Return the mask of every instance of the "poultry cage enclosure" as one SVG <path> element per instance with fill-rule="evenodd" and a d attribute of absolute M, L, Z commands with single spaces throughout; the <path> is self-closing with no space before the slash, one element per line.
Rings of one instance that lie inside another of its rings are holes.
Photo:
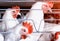
<path fill-rule="evenodd" d="M 49 31 L 47 30 L 54 28 L 52 27 L 56 27 L 60 25 L 60 8 L 59 10 L 60 6 L 59 5 L 60 3 L 56 2 L 54 2 L 54 5 L 52 9 L 51 8 L 52 12 L 50 12 L 44 13 L 44 19 L 40 21 L 40 23 L 44 20 L 45 21 L 44 30 L 46 31 L 38 31 L 39 29 L 39 27 L 37 31 L 36 29 L 35 27 L 35 29 L 36 31 L 34 32 L 33 33 L 31 36 L 35 36 L 32 38 L 33 40 L 32 41 L 35 39 L 35 41 L 49 41 L 49 37 L 51 40 L 52 34 L 51 36 L 51 31 Z M 37 3 L 35 2 L 16 2 L 18 1 L 12 2 L 13 1 L 9 2 L 0 2 L 0 32 L 4 35 L 11 33 L 9 32 L 3 32 L 1 26 L 2 28 L 2 23 L 3 19 L 2 18 L 5 13 L 6 9 L 11 8 L 11 7 L 16 5 L 20 6 L 20 10 L 21 16 L 18 16 L 17 18 L 20 24 L 24 21 L 28 20 L 30 19 L 24 19 L 24 17 L 25 17 L 27 13 L 29 13 L 30 10 L 33 4 Z M 43 37 L 47 40 L 41 40 L 41 38 L 39 38 L 43 35 L 39 36 L 40 34 L 40 33 L 44 33 Z M 34 10 L 40 10 L 38 9 L 31 9 Z M 33 24 L 35 25 L 34 22 Z M 36 37 L 37 38 L 33 38 L 35 37 Z M 19 41 L 21 41 L 20 39 Z M 5 5 L 4 6 L 4 4 L 5 4 Z M 31 19 L 31 21 L 32 21 L 32 20 Z M 27 40 L 26 39 L 26 41 L 27 41 Z M 31 40 L 30 39 L 30 41 L 31 41 Z M 53 41 L 53 40 L 52 39 L 52 41 Z"/>

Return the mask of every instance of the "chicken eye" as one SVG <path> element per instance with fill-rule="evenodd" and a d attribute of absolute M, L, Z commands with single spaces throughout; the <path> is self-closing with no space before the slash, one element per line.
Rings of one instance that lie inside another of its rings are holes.
<path fill-rule="evenodd" d="M 23 29 L 22 28 L 23 32 L 27 32 L 25 31 L 27 30 Z"/>
<path fill-rule="evenodd" d="M 26 30 L 23 31 L 26 32 Z"/>
<path fill-rule="evenodd" d="M 48 7 L 48 5 L 44 4 L 43 5 L 44 7 Z"/>
<path fill-rule="evenodd" d="M 15 11 L 12 12 L 15 13 Z"/>

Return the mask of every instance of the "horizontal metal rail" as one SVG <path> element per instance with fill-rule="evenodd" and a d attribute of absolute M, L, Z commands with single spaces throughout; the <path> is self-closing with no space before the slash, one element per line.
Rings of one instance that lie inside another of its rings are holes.
<path fill-rule="evenodd" d="M 52 12 L 48 12 L 44 14 L 50 13 L 49 14 L 53 13 L 51 14 L 60 14 L 60 9 L 52 9 L 51 8 Z M 19 10 L 25 10 L 23 11 L 32 10 L 38 10 L 36 11 L 41 10 L 43 9 L 16 9 Z M 4 13 L 5 10 L 8 10 L 6 9 L 0 9 L 1 12 L 0 13 Z M 23 13 L 27 13 L 25 12 L 20 12 Z"/>
<path fill-rule="evenodd" d="M 60 19 L 44 19 L 45 20 L 51 21 L 51 20 L 60 20 Z M 12 20 L 13 21 L 16 21 L 12 19 L 7 19 L 9 21 Z M 0 19 L 0 21 L 3 21 L 4 19 Z M 24 19 L 17 19 L 21 21 L 21 20 L 24 20 Z M 26 20 L 26 19 L 25 20 Z M 42 19 L 43 20 L 43 19 Z"/>
<path fill-rule="evenodd" d="M 18 10 L 43 10 L 41 9 L 15 9 Z M 50 9 L 53 10 L 60 10 L 60 9 Z M 0 9 L 1 10 L 8 10 L 6 9 Z"/>
<path fill-rule="evenodd" d="M 60 14 L 60 12 L 46 12 L 48 13 L 44 13 L 47 14 Z M 0 14 L 4 14 L 6 12 L 2 11 L 4 12 L 0 12 Z M 28 12 L 21 12 L 19 13 L 23 13 L 23 14 Z"/>

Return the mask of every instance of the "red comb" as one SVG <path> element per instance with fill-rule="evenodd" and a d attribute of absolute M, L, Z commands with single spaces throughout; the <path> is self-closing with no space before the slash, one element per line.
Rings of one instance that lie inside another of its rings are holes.
<path fill-rule="evenodd" d="M 19 11 L 20 7 L 16 5 L 17 6 L 12 6 L 12 9 L 18 9 L 15 11 L 18 11 L 19 13 L 20 9 Z"/>
<path fill-rule="evenodd" d="M 56 41 L 59 37 L 57 36 L 60 35 L 60 32 L 56 32 L 55 35 L 55 36 Z"/>
<path fill-rule="evenodd" d="M 12 8 L 17 9 L 21 8 L 20 7 L 16 5 L 17 6 L 12 6 Z"/>
<path fill-rule="evenodd" d="M 31 34 L 33 32 L 33 28 L 31 24 L 27 22 L 23 22 L 23 26 L 27 28 L 28 30 L 28 34 Z"/>
<path fill-rule="evenodd" d="M 52 8 L 54 4 L 53 2 L 48 2 L 49 7 Z"/>

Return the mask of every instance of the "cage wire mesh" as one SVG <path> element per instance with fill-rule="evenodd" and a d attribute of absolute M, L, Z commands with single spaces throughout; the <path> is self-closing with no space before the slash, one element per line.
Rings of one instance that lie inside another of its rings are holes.
<path fill-rule="evenodd" d="M 3 20 L 2 18 L 4 14 L 6 9 L 0 9 L 0 29 L 2 25 L 1 24 Z M 17 19 L 21 22 L 20 23 L 23 21 L 27 20 L 31 20 L 33 22 L 34 26 L 35 26 L 34 21 L 30 19 L 23 19 L 25 15 L 24 14 L 28 13 L 26 12 L 21 12 L 22 16 L 21 15 L 21 19 Z M 53 9 L 51 10 L 54 12 L 48 12 L 45 14 L 49 13 L 50 15 L 51 13 L 54 14 L 60 14 L 60 12 L 56 12 L 53 11 L 54 10 L 59 10 L 60 11 L 60 9 Z M 60 20 L 60 19 L 43 19 L 40 21 L 40 25 L 42 21 L 45 20 L 49 21 L 56 20 Z M 26 11 L 28 10 L 29 13 L 29 10 L 41 10 L 39 9 L 21 9 L 19 10 Z M 45 31 L 39 32 L 37 29 L 36 32 L 32 32 L 35 33 L 49 33 L 51 31 L 43 32 Z M 53 25 L 55 26 L 57 24 L 53 24 L 46 23 L 45 24 L 46 27 L 48 25 L 49 27 L 49 25 L 53 27 Z M 0 33 L 4 33 L 6 32 L 2 32 Z M 38 30 L 40 28 L 39 26 Z M 3 14 L 3 15 L 2 16 L 2 14 Z M 13 21 L 13 20 L 12 19 L 12 21 Z M 35 28 L 35 29 L 36 29 L 37 28 Z"/>
<path fill-rule="evenodd" d="M 21 9 L 19 9 L 23 11 L 22 13 L 21 11 L 22 16 L 20 17 L 23 17 L 18 19 L 20 23 L 26 20 L 29 20 L 33 22 L 34 26 L 35 27 L 34 21 L 30 19 L 23 19 L 25 15 L 24 14 L 28 13 L 26 12 L 24 12 L 24 11 L 29 10 L 27 11 L 29 12 L 30 9 Z M 6 9 L 0 9 L 0 29 L 1 31 L 2 23 L 3 19 L 1 18 L 3 17 L 2 14 L 4 15 Z M 47 29 L 48 27 L 52 27 L 48 29 L 52 29 L 53 26 L 59 25 L 60 24 L 55 24 L 47 23 L 45 22 L 44 28 Z M 37 32 L 32 32 L 34 33 L 38 33 L 36 34 L 41 33 L 51 33 L 51 31 L 38 31 L 39 30 L 40 26 L 39 26 L 38 30 L 36 30 L 36 27 L 35 29 L 36 31 Z M 43 20 L 48 20 L 50 21 L 55 20 L 60 20 L 60 19 L 43 19 L 40 21 L 40 25 L 41 23 Z M 60 14 L 60 12 L 50 12 L 52 13 L 48 12 L 49 14 L 53 13 L 51 14 L 57 14 L 55 13 Z M 4 32 L 0 31 L 0 33 L 5 34 L 11 33 L 9 32 Z M 52 9 L 52 11 L 55 10 L 60 10 L 60 9 Z M 33 10 L 40 10 L 38 9 L 32 9 Z M 39 40 L 40 36 L 37 41 L 39 41 L 41 40 Z M 13 21 L 13 20 L 12 19 L 12 21 Z"/>
<path fill-rule="evenodd" d="M 52 27 L 54 27 L 58 25 L 60 25 L 60 24 L 47 23 L 45 21 L 44 30 L 46 31 L 39 31 L 40 26 L 39 27 L 37 31 L 33 20 L 29 19 L 23 19 L 25 15 L 30 11 L 28 10 L 40 10 L 38 9 L 19 9 L 23 12 L 19 12 L 23 15 L 21 16 L 20 16 L 18 20 L 20 23 L 19 24 L 24 21 L 28 20 L 29 22 L 29 20 L 33 22 L 36 32 L 32 32 L 34 33 L 33 36 L 38 36 L 39 36 L 38 38 L 36 37 L 37 39 L 37 41 L 40 41 L 40 37 L 43 35 L 40 36 L 38 35 L 41 35 L 38 33 L 44 33 L 46 36 L 44 37 L 48 39 L 47 36 L 48 36 L 52 37 L 49 35 L 51 35 L 51 31 L 47 31 L 50 29 L 52 29 Z M 31 1 L 25 0 L 16 0 L 18 1 L 14 0 L 7 0 L 3 1 L 5 0 L 0 0 L 0 2 L 4 3 L 5 4 L 4 2 L 8 2 L 6 3 L 10 2 L 17 2 L 19 4 L 18 2 L 22 2 L 21 1 L 25 4 L 24 2 L 34 2 L 35 3 L 37 1 L 44 1 L 47 2 L 45 1 L 49 2 L 47 1 L 58 2 L 56 1 L 60 2 L 59 0 L 29 0 Z M 12 32 L 8 32 L 7 30 L 7 32 L 3 32 L 1 31 L 2 27 L 2 23 L 3 19 L 2 18 L 6 10 L 7 9 L 0 9 L 0 33 L 4 34 L 8 34 Z M 47 14 L 60 14 L 60 12 L 54 11 L 56 10 L 60 11 L 60 9 L 52 9 L 53 12 L 48 12 L 45 14 L 49 13 Z M 40 22 L 41 25 L 41 23 L 43 20 L 47 21 L 60 20 L 60 19 L 42 19 Z M 27 5 L 29 3 L 26 3 L 26 7 Z M 11 3 L 13 4 L 15 3 Z M 54 30 L 53 32 L 55 32 Z M 21 4 L 22 6 L 22 3 Z M 1 4 L 0 3 L 0 5 L 1 5 Z M 2 6 L 3 6 L 3 5 L 2 4 Z M 6 4 L 6 6 L 7 6 L 7 5 Z M 29 6 L 30 6 L 30 5 L 29 4 Z M 12 21 L 13 21 L 13 20 L 12 19 Z M 59 31 L 58 30 L 58 32 L 59 32 Z"/>

